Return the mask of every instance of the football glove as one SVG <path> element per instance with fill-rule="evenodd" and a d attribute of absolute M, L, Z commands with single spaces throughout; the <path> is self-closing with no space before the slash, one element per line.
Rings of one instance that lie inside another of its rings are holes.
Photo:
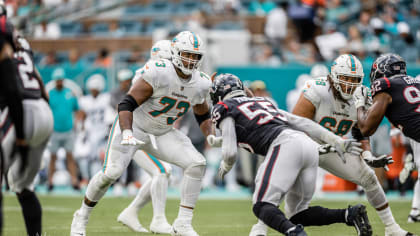
<path fill-rule="evenodd" d="M 131 145 L 135 146 L 138 145 L 142 145 L 146 143 L 144 142 L 139 140 L 134 137 L 133 134 L 132 130 L 126 129 L 122 131 L 122 139 L 121 144 L 124 145 Z"/>
<path fill-rule="evenodd" d="M 218 178 L 221 180 L 223 180 L 225 175 L 232 169 L 233 165 L 228 165 L 223 159 L 220 163 L 220 165 L 218 171 Z"/>
<path fill-rule="evenodd" d="M 336 152 L 335 148 L 331 146 L 333 145 L 329 144 L 322 144 L 324 145 L 319 145 L 318 148 L 319 155 L 326 154 L 332 152 Z"/>
<path fill-rule="evenodd" d="M 406 156 L 404 160 L 404 167 L 401 171 L 399 175 L 399 179 L 401 184 L 404 184 L 407 180 L 411 173 L 415 168 L 415 164 L 413 160 L 413 156 L 411 153 L 407 155 Z"/>
<path fill-rule="evenodd" d="M 386 155 L 382 155 L 377 157 L 373 156 L 371 152 L 369 151 L 365 151 L 362 153 L 362 157 L 366 163 L 370 166 L 375 168 L 379 168 L 383 167 L 386 171 L 389 171 L 389 167 L 386 165 L 391 164 L 394 162 L 392 158 L 392 156 Z"/>
<path fill-rule="evenodd" d="M 359 156 L 360 154 L 363 150 L 360 148 L 361 144 L 354 139 L 345 139 L 339 138 L 334 144 L 334 148 L 337 152 L 339 156 L 343 161 L 345 164 L 346 162 L 344 153 L 349 153 L 354 155 Z"/>
<path fill-rule="evenodd" d="M 364 86 L 361 86 L 357 87 L 353 95 L 355 106 L 357 110 L 360 107 L 365 106 L 368 99 L 367 97 L 368 93 L 368 88 Z"/>
<path fill-rule="evenodd" d="M 223 140 L 222 137 L 216 137 L 216 136 L 211 134 L 207 136 L 207 141 L 211 147 L 221 147 L 222 145 Z"/>

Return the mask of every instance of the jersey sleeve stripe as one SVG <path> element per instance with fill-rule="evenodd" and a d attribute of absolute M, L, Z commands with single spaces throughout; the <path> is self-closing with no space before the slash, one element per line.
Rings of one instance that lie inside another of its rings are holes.
<path fill-rule="evenodd" d="M 388 78 L 384 77 L 385 82 L 386 81 L 388 89 L 389 87 L 390 89 L 391 84 L 390 86 L 390 82 Z"/>
<path fill-rule="evenodd" d="M 228 106 L 224 103 L 225 102 L 219 101 L 220 102 L 216 103 L 224 106 L 226 110 L 228 110 Z"/>

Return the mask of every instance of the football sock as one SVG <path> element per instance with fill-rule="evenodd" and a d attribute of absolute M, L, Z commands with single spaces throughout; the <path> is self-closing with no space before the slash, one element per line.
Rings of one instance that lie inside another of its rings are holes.
<path fill-rule="evenodd" d="M 153 177 L 151 186 L 150 190 L 152 198 L 153 210 L 153 217 L 165 216 L 165 213 L 166 197 L 168 185 L 168 179 L 166 173 L 164 173 Z"/>
<path fill-rule="evenodd" d="M 195 204 L 198 199 L 201 189 L 201 186 L 202 178 L 204 175 L 205 168 L 204 164 L 199 166 L 195 166 L 189 167 L 185 169 L 183 179 L 181 185 L 181 205 L 184 206 L 194 208 Z"/>
<path fill-rule="evenodd" d="M 307 209 L 298 213 L 289 219 L 293 224 L 301 224 L 304 226 L 316 226 L 327 225 L 335 223 L 346 223 L 345 219 L 345 215 L 346 209 L 331 209 L 325 208 L 318 206 L 314 206 Z"/>
<path fill-rule="evenodd" d="M 144 207 L 151 199 L 151 191 L 152 179 L 148 179 L 141 187 L 138 192 L 135 198 L 130 204 L 128 207 L 129 208 L 133 208 L 138 214 L 138 211 Z"/>
<path fill-rule="evenodd" d="M 420 180 L 418 179 L 415 184 L 413 194 L 414 192 L 412 203 L 412 208 L 416 208 L 417 209 L 417 213 L 416 215 L 420 214 L 419 213 L 418 209 L 420 209 Z M 419 173 L 419 177 L 420 179 L 420 175 Z"/>
<path fill-rule="evenodd" d="M 388 205 L 388 207 L 382 210 L 378 211 L 377 212 L 380 218 L 385 225 L 385 226 L 389 226 L 395 224 L 396 224 L 395 220 L 392 214 L 390 207 Z"/>
<path fill-rule="evenodd" d="M 24 189 L 21 193 L 17 194 L 18 199 L 21 206 L 27 232 L 28 236 L 37 236 L 41 235 L 41 230 L 42 212 L 40 203 L 34 192 Z"/>
<path fill-rule="evenodd" d="M 82 203 L 80 210 L 80 214 L 83 216 L 87 217 L 87 218 L 89 217 L 91 212 L 93 209 L 93 207 L 86 205 L 86 204 L 83 200 Z"/>
<path fill-rule="evenodd" d="M 191 224 L 192 219 L 193 215 L 193 209 L 188 208 L 181 206 L 180 206 L 178 215 L 177 219 L 181 219 L 180 220 L 189 222 Z"/>
<path fill-rule="evenodd" d="M 274 205 L 270 203 L 264 202 L 257 202 L 253 207 L 253 211 L 255 215 L 267 225 L 281 233 L 286 234 L 287 230 L 295 226 L 292 222 L 287 219 L 284 214 L 279 208 Z"/>

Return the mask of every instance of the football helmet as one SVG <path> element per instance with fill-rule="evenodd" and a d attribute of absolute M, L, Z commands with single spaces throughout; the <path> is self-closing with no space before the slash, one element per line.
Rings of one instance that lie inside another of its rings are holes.
<path fill-rule="evenodd" d="M 172 63 L 186 75 L 191 75 L 194 70 L 198 69 L 202 62 L 203 57 L 205 52 L 204 44 L 200 37 L 194 33 L 189 31 L 182 31 L 176 35 L 173 39 L 171 43 Z"/>
<path fill-rule="evenodd" d="M 348 54 L 343 54 L 336 58 L 333 63 L 331 67 L 331 71 L 330 73 L 334 88 L 339 92 L 343 99 L 347 100 L 352 98 L 353 93 L 357 87 L 361 85 L 364 77 L 363 68 L 361 63 L 354 55 Z M 358 82 L 351 82 L 345 79 L 345 77 L 349 77 L 358 78 Z"/>
<path fill-rule="evenodd" d="M 172 57 L 171 52 L 171 41 L 169 40 L 160 40 L 156 42 L 151 49 L 150 55 L 151 59 L 156 60 L 162 59 L 166 59 L 171 60 Z"/>
<path fill-rule="evenodd" d="M 214 80 L 210 89 L 210 96 L 212 100 L 213 104 L 217 104 L 220 101 L 224 101 L 222 100 L 226 99 L 239 96 L 246 96 L 246 95 L 242 81 L 236 76 L 232 74 L 221 74 L 216 76 Z"/>
<path fill-rule="evenodd" d="M 373 63 L 371 68 L 370 77 L 371 84 L 375 80 L 379 78 L 386 77 L 390 77 L 397 74 L 406 74 L 406 63 L 403 58 L 396 54 L 390 53 L 386 53 L 388 54 L 383 54 L 378 57 Z"/>
<path fill-rule="evenodd" d="M 105 88 L 105 78 L 100 74 L 95 74 L 88 78 L 88 79 L 86 83 L 86 86 L 88 90 L 96 90 L 100 92 Z"/>

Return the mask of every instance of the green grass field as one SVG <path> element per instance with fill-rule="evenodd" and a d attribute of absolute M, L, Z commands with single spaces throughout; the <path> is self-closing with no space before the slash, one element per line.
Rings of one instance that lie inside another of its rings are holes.
<path fill-rule="evenodd" d="M 195 212 L 193 224 L 197 232 L 202 236 L 247 236 L 252 225 L 256 220 L 251 210 L 251 204 L 250 200 L 199 200 Z M 69 235 L 70 226 L 73 212 L 80 206 L 82 197 L 72 197 L 42 196 L 40 198 L 43 209 L 43 236 Z M 129 203 L 131 198 L 123 197 L 125 198 L 105 198 L 99 203 L 91 216 L 87 231 L 87 236 L 102 235 L 153 235 L 135 233 L 117 222 L 116 219 L 120 211 L 124 209 Z M 4 229 L 3 231 L 5 236 L 25 236 L 25 229 L 23 220 L 18 203 L 15 197 L 9 195 L 4 198 Z M 402 227 L 415 233 L 420 234 L 420 224 L 410 224 L 406 223 L 407 217 L 411 203 L 408 201 L 394 201 L 390 203 L 396 219 Z M 320 236 L 347 235 L 356 235 L 354 228 L 340 224 L 322 227 L 307 227 L 308 235 Z M 384 228 L 373 208 L 368 206 L 369 217 L 373 227 L 374 235 L 384 235 Z M 179 200 L 171 199 L 167 202 L 166 214 L 169 222 L 173 221 L 177 215 Z M 320 205 L 331 208 L 343 208 L 350 204 L 357 203 L 352 201 L 314 201 L 312 205 Z M 148 228 L 151 219 L 152 209 L 150 204 L 140 212 L 140 220 L 142 224 Z M 268 235 L 281 235 L 274 231 L 270 230 Z"/>

